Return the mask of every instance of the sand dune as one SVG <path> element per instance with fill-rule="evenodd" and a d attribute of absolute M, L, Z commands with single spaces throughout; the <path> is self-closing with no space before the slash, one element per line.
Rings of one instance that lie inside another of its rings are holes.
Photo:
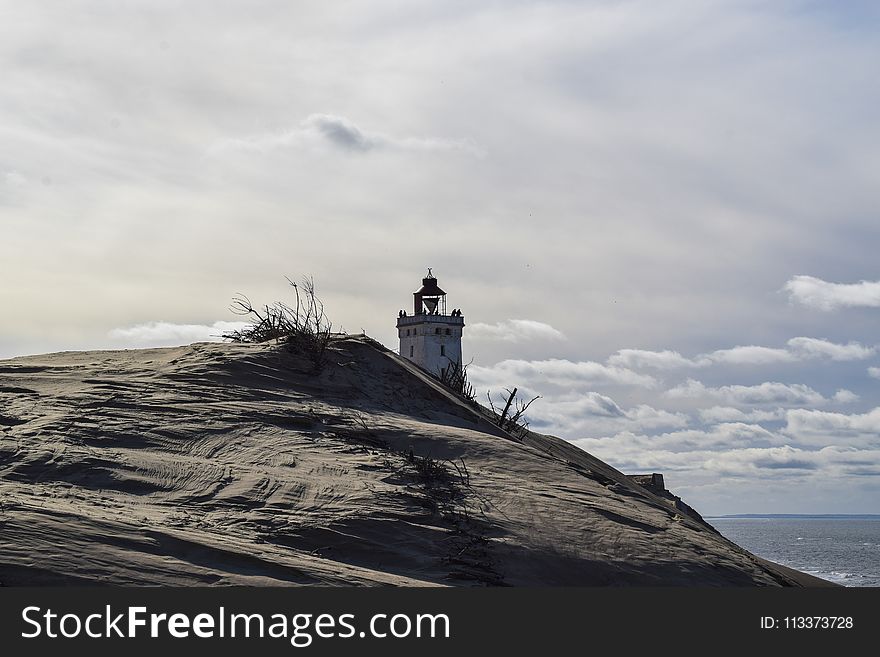
<path fill-rule="evenodd" d="M 309 374 L 309 363 L 275 345 L 196 344 L 181 348 L 61 353 L 0 361 L 0 583 L 7 585 L 79 583 L 134 584 L 361 585 L 809 585 L 823 582 L 758 559 L 720 536 L 697 516 L 690 516 L 588 454 L 559 439 L 534 433 L 517 440 L 495 427 L 479 409 L 460 400 L 411 364 L 363 337 L 334 339 L 329 364 L 320 375 Z"/>

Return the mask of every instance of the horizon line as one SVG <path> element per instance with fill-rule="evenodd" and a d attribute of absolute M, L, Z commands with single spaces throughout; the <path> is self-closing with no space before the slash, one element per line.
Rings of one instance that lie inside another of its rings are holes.
<path fill-rule="evenodd" d="M 792 513 L 771 513 L 769 514 L 747 513 L 741 514 L 707 515 L 703 517 L 707 519 L 732 518 L 869 518 L 880 519 L 880 514 L 860 513 L 828 513 L 814 514 Z"/>

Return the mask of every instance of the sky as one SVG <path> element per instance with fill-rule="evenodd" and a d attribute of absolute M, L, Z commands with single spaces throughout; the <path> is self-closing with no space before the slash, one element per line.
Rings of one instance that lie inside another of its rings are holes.
<path fill-rule="evenodd" d="M 565 438 L 626 472 L 663 472 L 669 488 L 703 513 L 880 513 L 880 274 L 877 251 L 880 235 L 880 8 L 869 2 L 707 0 L 534 2 L 381 0 L 367 2 L 0 2 L 0 358 L 62 350 L 170 345 L 215 338 L 236 324 L 228 305 L 237 292 L 263 303 L 288 298 L 286 277 L 312 276 L 335 327 L 397 347 L 395 323 L 429 266 L 465 318 L 464 354 L 480 397 L 517 385 L 524 395 L 541 395 L 528 412 L 532 429 Z"/>

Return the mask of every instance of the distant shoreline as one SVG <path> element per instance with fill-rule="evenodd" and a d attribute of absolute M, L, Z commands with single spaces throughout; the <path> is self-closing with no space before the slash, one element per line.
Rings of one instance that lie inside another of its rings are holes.
<path fill-rule="evenodd" d="M 711 519 L 793 519 L 857 519 L 880 520 L 880 514 L 731 514 L 729 515 L 724 515 L 704 516 L 706 520 Z"/>

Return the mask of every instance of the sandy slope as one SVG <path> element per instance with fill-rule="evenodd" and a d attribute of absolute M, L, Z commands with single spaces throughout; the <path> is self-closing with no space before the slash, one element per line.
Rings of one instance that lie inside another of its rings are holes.
<path fill-rule="evenodd" d="M 361 337 L 334 340 L 330 365 L 318 376 L 309 375 L 308 363 L 274 345 L 199 344 L 169 349 L 62 353 L 0 361 L 0 581 L 4 584 L 106 583 L 117 584 L 670 585 L 783 585 L 818 582 L 759 560 L 586 453 L 558 439 L 534 434 L 519 442 L 496 428 L 475 408 L 457 399 L 411 364 Z"/>

